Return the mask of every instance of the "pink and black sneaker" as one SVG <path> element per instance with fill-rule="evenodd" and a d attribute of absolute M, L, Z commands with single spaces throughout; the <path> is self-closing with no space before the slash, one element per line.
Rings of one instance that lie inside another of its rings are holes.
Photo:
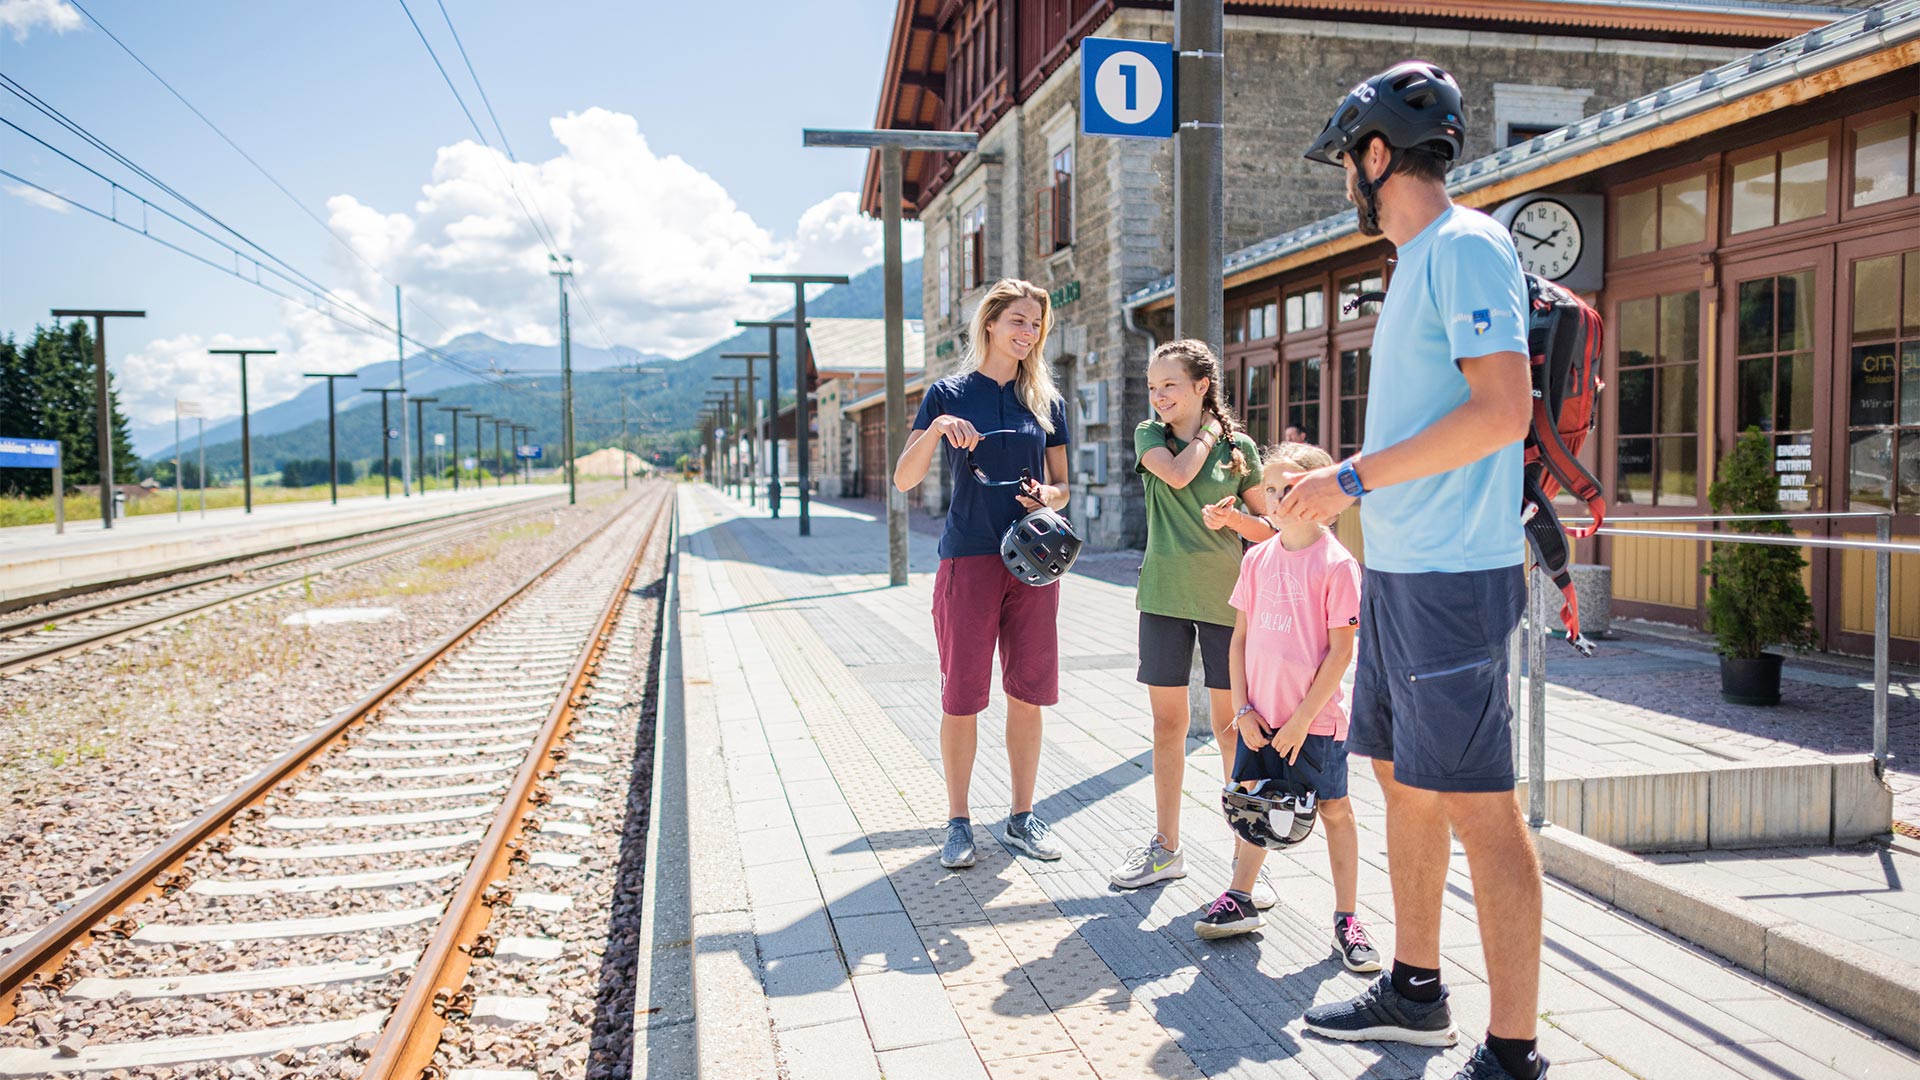
<path fill-rule="evenodd" d="M 1195 933 L 1202 939 L 1217 939 L 1248 933 L 1263 926 L 1263 919 L 1254 907 L 1250 896 L 1227 891 L 1209 906 L 1204 916 L 1194 924 Z"/>
<path fill-rule="evenodd" d="M 1341 956 L 1344 966 L 1350 971 L 1358 973 L 1374 973 L 1382 970 L 1382 962 L 1363 923 L 1355 916 L 1342 916 L 1336 920 L 1334 938 L 1335 949 Z"/>

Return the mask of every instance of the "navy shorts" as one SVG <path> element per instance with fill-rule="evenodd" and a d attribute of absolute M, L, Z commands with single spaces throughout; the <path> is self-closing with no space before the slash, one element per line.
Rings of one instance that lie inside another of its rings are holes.
<path fill-rule="evenodd" d="M 1153 687 L 1185 687 L 1189 685 L 1193 650 L 1197 641 L 1201 655 L 1205 687 L 1215 690 L 1227 690 L 1231 687 L 1229 664 L 1233 626 L 1172 617 L 1143 611 L 1139 613 L 1138 646 L 1139 663 L 1136 681 Z"/>
<path fill-rule="evenodd" d="M 1250 750 L 1243 741 L 1238 741 L 1233 774 L 1235 780 L 1249 780 L 1273 777 L 1296 772 L 1312 783 L 1320 800 L 1342 799 L 1348 796 L 1348 750 L 1346 741 L 1336 741 L 1332 735 L 1308 735 L 1290 767 L 1270 745 L 1258 751 Z"/>
<path fill-rule="evenodd" d="M 1512 708 L 1508 696 L 1508 638 L 1519 622 L 1526 600 L 1524 570 L 1518 566 L 1485 571 L 1400 574 L 1364 570 L 1357 649 L 1358 655 L 1349 738 L 1351 752 L 1393 763 L 1395 780 L 1412 787 L 1443 792 L 1508 792 L 1515 788 L 1511 735 Z"/>

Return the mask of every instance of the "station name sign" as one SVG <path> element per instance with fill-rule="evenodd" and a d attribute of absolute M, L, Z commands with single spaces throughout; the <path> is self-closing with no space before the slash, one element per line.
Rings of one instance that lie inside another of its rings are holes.
<path fill-rule="evenodd" d="M 0 467 L 29 468 L 58 468 L 61 464 L 61 443 L 57 440 L 48 440 L 0 437 Z"/>

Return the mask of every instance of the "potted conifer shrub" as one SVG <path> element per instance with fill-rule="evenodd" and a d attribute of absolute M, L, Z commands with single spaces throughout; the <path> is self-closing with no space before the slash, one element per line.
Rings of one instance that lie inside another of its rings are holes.
<path fill-rule="evenodd" d="M 1814 645 L 1813 608 L 1800 576 L 1807 563 L 1797 548 L 1772 544 L 1728 543 L 1714 545 L 1702 572 L 1710 578 L 1707 605 L 1707 627 L 1717 639 L 1724 699 L 1733 704 L 1772 706 L 1779 704 L 1782 655 L 1766 651 L 1777 644 L 1804 653 Z M 1716 481 L 1709 487 L 1709 500 L 1717 514 L 1778 514 L 1780 507 L 1771 459 L 1772 441 L 1756 427 L 1748 427 L 1720 464 Z M 1744 521 L 1728 523 L 1728 531 L 1741 534 L 1792 535 L 1792 527 L 1785 521 Z"/>

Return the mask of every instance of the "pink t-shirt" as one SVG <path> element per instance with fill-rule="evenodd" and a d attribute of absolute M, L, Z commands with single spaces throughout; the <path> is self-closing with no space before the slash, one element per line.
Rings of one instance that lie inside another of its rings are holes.
<path fill-rule="evenodd" d="M 1329 649 L 1329 628 L 1358 626 L 1361 573 L 1357 562 L 1330 532 L 1304 549 L 1288 552 L 1277 535 L 1252 547 L 1246 554 L 1229 603 L 1247 616 L 1246 656 L 1248 701 L 1274 728 L 1286 723 L 1307 693 Z M 1314 719 L 1308 733 L 1345 740 L 1348 726 L 1348 692 L 1343 684 Z"/>

